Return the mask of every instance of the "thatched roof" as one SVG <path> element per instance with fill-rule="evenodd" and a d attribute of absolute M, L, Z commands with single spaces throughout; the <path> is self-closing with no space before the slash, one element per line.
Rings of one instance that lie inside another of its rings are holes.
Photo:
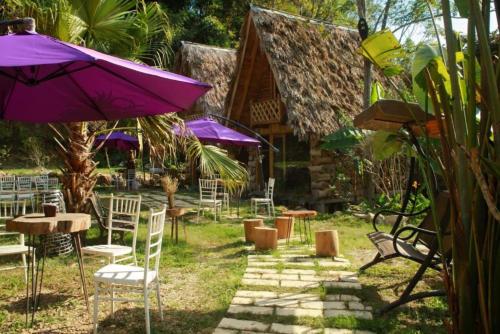
<path fill-rule="evenodd" d="M 174 70 L 177 73 L 188 76 L 197 80 L 211 84 L 213 87 L 208 93 L 198 100 L 193 109 L 193 113 L 214 114 L 224 115 L 224 104 L 232 74 L 234 70 L 236 61 L 236 50 L 232 49 L 227 49 L 206 45 L 187 42 L 183 41 L 181 46 L 176 55 Z"/>
<path fill-rule="evenodd" d="M 356 51 L 360 44 L 358 31 L 280 12 L 252 6 L 243 26 L 238 59 L 235 78 L 246 62 L 240 62 L 240 57 L 245 57 L 242 47 L 246 38 L 246 32 L 256 31 L 260 45 L 260 49 L 265 53 L 277 85 L 282 101 L 287 109 L 287 123 L 297 135 L 305 139 L 312 133 L 319 135 L 326 135 L 336 130 L 344 124 L 347 118 L 351 119 L 363 110 L 363 58 Z M 237 94 L 238 87 L 233 81 L 230 94 Z M 248 29 L 247 24 L 253 24 L 256 29 Z M 230 102 L 227 108 L 231 108 Z"/>

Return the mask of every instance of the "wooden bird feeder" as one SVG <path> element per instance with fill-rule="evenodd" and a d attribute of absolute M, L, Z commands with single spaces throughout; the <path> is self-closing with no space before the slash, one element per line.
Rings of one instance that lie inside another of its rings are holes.
<path fill-rule="evenodd" d="M 434 119 L 434 117 L 424 112 L 417 103 L 407 103 L 402 101 L 392 100 L 379 100 L 354 118 L 354 125 L 359 128 L 370 130 L 381 130 L 391 132 L 397 132 L 405 125 L 410 125 L 415 130 L 420 127 L 419 125 L 425 126 L 426 122 Z"/>

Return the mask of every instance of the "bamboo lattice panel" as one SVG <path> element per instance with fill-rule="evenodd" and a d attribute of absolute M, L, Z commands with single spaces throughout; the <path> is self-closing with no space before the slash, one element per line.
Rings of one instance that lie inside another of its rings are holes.
<path fill-rule="evenodd" d="M 280 103 L 278 99 L 271 99 L 267 100 L 256 101 L 252 102 L 250 107 L 251 117 L 251 125 L 268 124 L 279 123 L 281 120 Z"/>

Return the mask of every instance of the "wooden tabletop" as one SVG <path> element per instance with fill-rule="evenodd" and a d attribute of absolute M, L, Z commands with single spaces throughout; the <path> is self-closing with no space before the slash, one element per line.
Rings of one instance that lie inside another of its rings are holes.
<path fill-rule="evenodd" d="M 45 217 L 43 213 L 36 213 L 32 214 L 24 215 L 6 222 L 6 230 L 10 232 L 16 232 L 33 235 L 43 235 L 55 233 L 73 233 L 90 229 L 91 223 L 91 216 L 87 214 L 75 213 L 59 213 L 54 217 Z"/>
<path fill-rule="evenodd" d="M 317 211 L 311 210 L 289 210 L 282 213 L 283 216 L 292 217 L 306 218 L 307 217 L 313 217 L 317 216 Z"/>

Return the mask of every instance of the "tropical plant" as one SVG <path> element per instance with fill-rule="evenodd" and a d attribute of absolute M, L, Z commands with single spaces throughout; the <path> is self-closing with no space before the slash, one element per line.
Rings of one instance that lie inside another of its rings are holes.
<path fill-rule="evenodd" d="M 500 68 L 492 49 L 493 43 L 488 31 L 490 11 L 490 1 L 455 1 L 460 13 L 468 21 L 468 32 L 464 37 L 453 32 L 452 9 L 449 0 L 441 0 L 441 4 L 446 44 L 444 48 L 421 45 L 414 54 L 412 63 L 413 89 L 423 109 L 434 115 L 439 131 L 439 141 L 438 145 L 428 136 L 417 138 L 408 130 L 401 131 L 417 152 L 420 166 L 428 193 L 435 195 L 439 185 L 433 175 L 439 175 L 450 194 L 451 211 L 448 229 L 436 225 L 440 247 L 448 230 L 452 240 L 452 265 L 443 258 L 443 276 L 448 295 L 449 308 L 452 321 L 450 329 L 454 333 L 500 333 L 500 321 L 498 317 L 500 310 L 500 215 L 497 191 L 500 172 L 500 97 L 497 74 Z M 389 53 L 395 48 L 379 40 L 378 47 Z M 376 56 L 363 46 L 363 53 L 377 65 Z M 436 212 L 434 196 L 430 196 L 432 211 Z"/>
<path fill-rule="evenodd" d="M 168 17 L 157 3 L 147 3 L 143 1 L 121 0 L 57 0 L 53 1 L 43 0 L 8 0 L 11 16 L 31 16 L 38 19 L 38 26 L 41 32 L 50 34 L 57 38 L 91 47 L 103 52 L 121 56 L 132 60 L 161 66 L 168 63 L 170 34 Z M 95 138 L 98 133 L 109 132 L 116 127 L 118 123 L 110 126 L 104 122 L 86 122 L 50 126 L 55 132 L 60 154 L 63 164 L 63 188 L 69 211 L 78 212 L 84 211 L 89 197 L 96 182 L 97 176 L 95 172 L 97 164 L 93 159 L 96 153 L 102 146 L 94 147 Z M 148 142 L 153 154 L 175 155 L 178 147 L 186 147 L 183 140 L 176 139 L 172 130 L 173 124 L 182 124 L 181 120 L 174 115 L 163 115 L 154 117 L 139 118 L 134 121 L 124 121 L 125 126 L 134 125 L 139 131 L 140 140 Z M 189 158 L 200 160 L 202 168 L 218 172 L 222 175 L 237 176 L 238 179 L 246 179 L 246 171 L 239 163 L 228 158 L 226 154 L 218 149 L 203 146 L 194 138 L 190 138 L 191 149 L 182 151 L 187 153 Z M 208 163 L 203 162 L 208 159 Z"/>
<path fill-rule="evenodd" d="M 179 182 L 177 178 L 173 178 L 168 175 L 166 175 L 161 178 L 161 184 L 167 196 L 168 200 L 168 205 L 170 209 L 174 208 L 175 206 L 174 194 L 178 191 Z"/>

